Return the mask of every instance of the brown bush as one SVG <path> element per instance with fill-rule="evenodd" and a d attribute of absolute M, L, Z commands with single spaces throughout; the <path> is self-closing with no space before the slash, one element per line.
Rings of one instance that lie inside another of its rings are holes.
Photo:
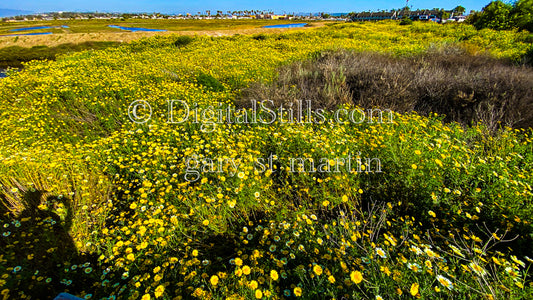
<path fill-rule="evenodd" d="M 425 54 L 406 57 L 395 57 L 385 54 L 342 51 L 320 53 L 308 61 L 298 62 L 280 68 L 278 80 L 268 84 L 257 83 L 242 92 L 242 96 L 235 102 L 238 107 L 247 107 L 250 99 L 261 100 L 272 100 L 277 105 L 287 105 L 297 100 L 312 100 L 313 108 L 333 109 L 342 103 L 352 103 L 366 108 L 377 107 L 402 112 L 416 111 L 421 114 L 437 113 L 446 115 L 445 122 L 455 121 L 468 125 L 479 122 L 485 123 L 492 131 L 503 125 L 520 128 L 533 126 L 533 71 L 531 67 L 513 65 L 509 62 L 485 56 L 473 56 L 460 49 L 448 47 L 429 51 Z"/>

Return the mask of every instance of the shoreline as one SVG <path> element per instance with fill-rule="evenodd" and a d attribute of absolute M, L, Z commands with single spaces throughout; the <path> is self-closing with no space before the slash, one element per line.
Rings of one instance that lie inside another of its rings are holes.
<path fill-rule="evenodd" d="M 210 37 L 232 36 L 238 34 L 246 35 L 261 34 L 269 34 L 287 32 L 302 31 L 325 26 L 325 22 L 318 22 L 308 27 L 278 28 L 267 28 L 259 27 L 255 28 L 233 29 L 166 31 L 111 32 L 71 33 L 58 33 L 41 35 L 0 36 L 0 69 L 7 69 L 8 67 L 21 68 L 21 62 L 31 61 L 37 59 L 55 59 L 56 54 L 61 54 L 67 52 L 74 52 L 92 49 L 100 49 L 109 47 L 113 47 L 139 39 L 152 37 L 158 35 L 212 36 Z"/>
<path fill-rule="evenodd" d="M 261 27 L 240 29 L 186 30 L 170 30 L 162 32 L 149 31 L 127 32 L 100 32 L 78 33 L 56 33 L 48 35 L 28 35 L 15 37 L 13 36 L 0 36 L 0 49 L 11 46 L 19 46 L 29 48 L 36 46 L 45 46 L 52 47 L 67 43 L 72 43 L 76 44 L 86 42 L 118 42 L 120 43 L 127 42 L 157 35 L 187 35 L 191 36 L 200 35 L 215 36 L 213 37 L 224 36 L 231 36 L 237 34 L 241 34 L 245 35 L 252 34 L 266 34 L 279 33 L 288 31 L 307 30 L 325 26 L 326 22 L 315 22 L 311 26 L 287 28 L 265 28 Z"/>

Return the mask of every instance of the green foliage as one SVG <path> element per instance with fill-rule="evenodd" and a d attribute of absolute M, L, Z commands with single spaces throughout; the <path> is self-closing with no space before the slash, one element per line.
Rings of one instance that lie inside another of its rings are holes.
<path fill-rule="evenodd" d="M 512 4 L 506 3 L 499 0 L 492 2 L 483 8 L 483 11 L 472 15 L 468 21 L 478 29 L 488 28 L 498 30 L 507 30 L 516 28 L 520 30 L 524 30 L 533 31 L 533 0 L 521 0 L 517 1 Z"/>
<path fill-rule="evenodd" d="M 224 86 L 215 78 L 211 75 L 204 73 L 202 73 L 198 75 L 197 79 L 197 83 L 207 89 L 214 92 L 220 92 L 225 90 Z"/>
<path fill-rule="evenodd" d="M 183 47 L 189 44 L 194 41 L 194 38 L 193 38 L 189 36 L 179 36 L 174 42 L 174 46 L 178 47 L 179 48 Z"/>
<path fill-rule="evenodd" d="M 464 7 L 459 5 L 460 6 L 455 7 L 453 10 L 454 13 L 460 15 L 464 14 L 465 10 L 465 8 Z"/>
<path fill-rule="evenodd" d="M 519 29 L 525 29 L 533 33 L 533 0 L 520 0 L 515 3 L 513 10 L 513 21 Z"/>
<path fill-rule="evenodd" d="M 483 8 L 482 13 L 473 25 L 478 29 L 487 28 L 498 30 L 504 30 L 512 28 L 511 16 L 512 5 L 503 2 L 499 0 L 492 2 Z"/>
<path fill-rule="evenodd" d="M 400 25 L 409 25 L 413 24 L 413 21 L 408 17 L 407 16 L 403 16 L 402 20 L 400 21 Z"/>
<path fill-rule="evenodd" d="M 252 38 L 259 41 L 266 40 L 267 38 L 268 37 L 264 34 L 259 34 L 252 36 Z"/>

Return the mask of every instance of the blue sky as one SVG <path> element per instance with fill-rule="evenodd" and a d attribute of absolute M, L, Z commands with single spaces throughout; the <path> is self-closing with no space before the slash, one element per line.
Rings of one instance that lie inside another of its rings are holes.
<path fill-rule="evenodd" d="M 250 10 L 254 9 L 263 10 L 272 10 L 277 13 L 290 12 L 343 12 L 399 8 L 405 5 L 405 0 L 375 0 L 371 1 L 365 0 L 298 0 L 294 1 L 284 0 L 261 1 L 235 0 L 176 1 L 172 0 L 56 0 L 52 1 L 34 0 L 4 0 L 0 4 L 0 8 L 7 9 L 13 9 L 37 12 L 64 11 L 136 12 L 154 12 L 171 13 L 186 12 L 195 13 L 207 10 L 216 11 Z M 464 6 L 468 11 L 472 9 L 479 10 L 491 0 L 439 0 L 435 1 L 419 0 L 410 0 L 408 5 L 414 8 L 440 8 L 451 9 L 458 5 Z"/>

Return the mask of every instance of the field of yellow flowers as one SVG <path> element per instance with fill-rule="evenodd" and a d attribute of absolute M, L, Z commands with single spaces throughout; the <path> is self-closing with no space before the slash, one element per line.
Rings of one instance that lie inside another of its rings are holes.
<path fill-rule="evenodd" d="M 533 236 L 532 217 L 533 143 L 531 130 L 504 129 L 494 136 L 482 124 L 466 128 L 456 124 L 443 124 L 441 116 L 424 117 L 417 114 L 384 114 L 383 121 L 354 122 L 350 115 L 321 110 L 321 118 L 299 117 L 287 110 L 278 114 L 264 109 L 255 116 L 252 111 L 232 108 L 242 89 L 254 82 L 272 82 L 279 66 L 339 49 L 385 52 L 400 56 L 424 52 L 429 48 L 456 44 L 471 53 L 488 53 L 496 57 L 517 60 L 531 47 L 529 33 L 484 30 L 478 31 L 467 25 L 416 24 L 402 27 L 393 22 L 332 25 L 302 32 L 214 37 L 157 36 L 107 50 L 82 52 L 64 56 L 53 62 L 32 62 L 0 82 L 0 299 L 44 299 L 65 291 L 85 299 L 406 299 L 413 298 L 432 299 L 525 299 L 533 294 L 531 275 Z M 338 108 L 361 116 L 368 110 L 348 105 Z M 303 169 L 295 165 L 296 157 L 307 163 Z M 311 158 L 317 164 L 312 173 Z"/>

